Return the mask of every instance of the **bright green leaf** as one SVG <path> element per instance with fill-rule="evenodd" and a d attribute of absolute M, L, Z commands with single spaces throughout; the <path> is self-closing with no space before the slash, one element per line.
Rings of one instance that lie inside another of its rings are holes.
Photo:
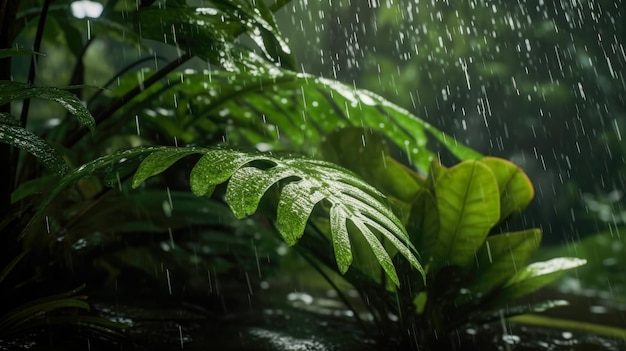
<path fill-rule="evenodd" d="M 475 161 L 465 161 L 441 173 L 435 186 L 435 192 L 440 220 L 440 231 L 438 241 L 432 256 L 438 261 L 437 266 L 454 265 L 465 266 L 473 260 L 476 252 L 482 245 L 489 231 L 498 221 L 500 217 L 499 204 L 500 195 L 496 179 L 492 171 L 482 163 Z"/>
<path fill-rule="evenodd" d="M 566 271 L 584 265 L 586 260 L 576 258 L 564 257 L 551 259 L 547 261 L 537 262 L 531 264 L 518 271 L 514 276 L 509 279 L 502 289 L 498 291 L 496 300 L 501 301 L 509 301 L 531 293 L 552 282 L 560 277 Z"/>
<path fill-rule="evenodd" d="M 183 148 L 179 149 L 167 149 L 155 152 L 146 157 L 139 166 L 133 178 L 132 187 L 136 188 L 144 182 L 148 178 L 161 173 L 170 167 L 177 161 L 185 157 L 195 153 L 199 153 L 201 152 L 193 148 Z"/>
<path fill-rule="evenodd" d="M 511 214 L 522 211 L 530 202 L 534 196 L 534 189 L 530 180 L 520 167 L 507 160 L 493 157 L 486 157 L 480 160 L 480 161 L 489 167 L 494 173 L 497 179 L 500 192 L 501 219 L 505 219 Z"/>

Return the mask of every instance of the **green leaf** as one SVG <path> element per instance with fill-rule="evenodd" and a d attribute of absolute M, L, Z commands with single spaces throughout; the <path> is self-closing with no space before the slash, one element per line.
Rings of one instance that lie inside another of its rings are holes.
<path fill-rule="evenodd" d="M 530 229 L 524 231 L 495 235 L 488 237 L 483 246 L 478 252 L 476 258 L 476 268 L 475 272 L 476 278 L 469 288 L 472 292 L 472 294 L 485 293 L 506 281 L 523 268 L 531 254 L 538 248 L 541 241 L 541 229 Z"/>
<path fill-rule="evenodd" d="M 435 198 L 431 191 L 425 188 L 421 188 L 412 204 L 410 216 L 407 227 L 411 240 L 415 247 L 419 249 L 423 259 L 429 260 L 431 256 L 431 252 L 437 243 L 440 227 L 439 214 Z"/>
<path fill-rule="evenodd" d="M 500 208 L 501 213 L 500 216 L 502 220 L 514 213 L 522 211 L 530 202 L 534 196 L 534 189 L 530 180 L 520 167 L 507 160 L 493 157 L 486 157 L 479 160 L 491 169 L 496 177 L 500 191 Z"/>
<path fill-rule="evenodd" d="M 196 121 L 191 121 L 186 128 L 196 125 L 209 118 L 220 131 L 228 135 L 229 142 L 240 145 L 246 143 L 254 145 L 265 144 L 275 149 L 284 149 L 308 151 L 330 133 L 340 128 L 347 127 L 369 128 L 382 133 L 398 148 L 406 152 L 409 159 L 421 172 L 426 173 L 432 161 L 437 159 L 435 148 L 444 147 L 460 159 L 472 159 L 482 157 L 478 153 L 456 142 L 452 137 L 448 136 L 409 112 L 370 92 L 356 89 L 338 82 L 305 74 L 299 74 L 258 63 L 256 67 L 240 72 L 213 71 L 200 73 L 180 73 L 171 77 L 169 88 L 191 104 Z M 145 106 L 129 111 L 129 114 L 145 114 Z"/>
<path fill-rule="evenodd" d="M 288 183 L 281 189 L 276 218 L 278 231 L 288 244 L 293 246 L 304 233 L 305 226 L 315 205 L 324 199 L 330 203 L 331 235 L 338 267 L 342 274 L 346 272 L 352 261 L 348 224 L 348 220 L 366 240 L 370 246 L 375 257 L 393 282 L 400 284 L 388 253 L 382 253 L 380 240 L 386 240 L 423 274 L 422 268 L 411 251 L 412 246 L 401 222 L 384 203 L 384 195 L 348 171 L 328 162 L 289 157 L 278 157 L 265 154 L 243 152 L 225 149 L 194 149 L 204 153 L 191 172 L 190 181 L 193 192 L 197 195 L 205 195 L 208 190 L 230 179 L 226 191 L 226 200 L 235 215 L 240 218 L 247 216 L 255 212 L 264 193 L 272 186 L 282 181 Z M 146 158 L 147 167 L 150 171 L 138 176 L 138 180 L 144 179 L 145 175 L 154 174 L 154 170 L 162 171 L 167 167 L 153 167 L 152 163 L 162 159 L 169 160 L 178 158 L 185 153 L 185 148 L 164 148 L 158 150 L 159 156 L 152 159 Z M 377 238 L 373 233 L 381 234 L 381 239 Z M 167 152 L 172 154 L 171 159 L 166 156 Z"/>
<path fill-rule="evenodd" d="M 23 150 L 38 158 L 45 166 L 61 176 L 67 173 L 70 169 L 68 165 L 58 152 L 42 139 L 33 133 L 21 127 L 19 121 L 13 117 L 4 113 L 0 113 L 0 142 L 8 144 Z"/>
<path fill-rule="evenodd" d="M 111 172 L 117 168 L 126 166 L 127 163 L 140 161 L 148 155 L 164 149 L 166 147 L 138 147 L 133 149 L 121 151 L 98 158 L 68 172 L 52 189 L 39 205 L 20 236 L 25 238 L 31 231 L 34 224 L 41 220 L 47 211 L 47 207 L 64 189 L 80 180 L 94 175 L 107 173 Z M 32 238 L 34 241 L 38 238 Z"/>
<path fill-rule="evenodd" d="M 492 171 L 485 165 L 477 161 L 465 161 L 445 171 L 439 177 L 435 187 L 435 192 L 440 220 L 440 230 L 438 242 L 433 253 L 437 266 L 448 265 L 465 266 L 473 260 L 476 252 L 482 245 L 489 231 L 498 221 L 500 217 L 499 204 L 500 195 L 496 179 Z"/>
<path fill-rule="evenodd" d="M 20 48 L 2 48 L 4 49 L 0 49 L 0 59 L 17 56 L 28 56 L 33 54 L 33 51 L 31 50 Z"/>
<path fill-rule="evenodd" d="M 11 81 L 0 81 L 0 106 L 12 101 L 36 98 L 44 99 L 54 101 L 63 106 L 68 112 L 76 117 L 82 125 L 87 126 L 91 131 L 95 131 L 95 122 L 92 115 L 78 98 L 73 94 L 67 91 L 52 87 L 35 87 L 22 83 Z"/>
<path fill-rule="evenodd" d="M 47 176 L 41 176 L 37 178 L 27 181 L 20 183 L 17 189 L 14 190 L 11 195 L 11 203 L 14 203 L 30 195 L 35 194 L 39 194 L 43 193 L 47 191 L 51 188 L 58 182 L 58 178 L 56 174 L 52 174 Z"/>
<path fill-rule="evenodd" d="M 552 282 L 561 276 L 566 271 L 584 265 L 587 261 L 582 259 L 566 257 L 561 257 L 545 261 L 532 263 L 520 270 L 512 277 L 506 283 L 498 292 L 496 300 L 505 302 L 515 299 L 533 292 Z"/>
<path fill-rule="evenodd" d="M 237 169 L 254 159 L 244 153 L 237 153 L 221 152 L 218 150 L 204 150 L 204 154 L 192 169 L 190 177 L 190 183 L 192 191 L 196 196 L 210 195 L 216 185 L 220 184 L 228 180 Z"/>
<path fill-rule="evenodd" d="M 148 178 L 161 173 L 167 169 L 180 159 L 195 153 L 201 153 L 193 148 L 182 148 L 174 150 L 169 149 L 155 152 L 145 158 L 138 168 L 133 178 L 132 188 L 136 188 Z"/>
<path fill-rule="evenodd" d="M 0 272 L 0 284 L 7 277 L 14 268 L 26 255 L 29 251 L 28 249 L 24 249 L 21 253 L 14 257 Z"/>
<path fill-rule="evenodd" d="M 409 204 L 413 201 L 423 181 L 417 174 L 391 157 L 387 142 L 379 132 L 375 132 L 370 129 L 366 129 L 354 127 L 345 127 L 326 136 L 320 146 L 325 160 L 332 162 L 353 171 L 373 186 L 388 196 L 395 198 Z"/>
<path fill-rule="evenodd" d="M 234 24 L 232 28 L 237 30 L 231 30 L 231 36 L 244 29 L 261 50 L 267 60 L 271 61 L 291 70 L 296 70 L 295 58 L 286 42 L 281 35 L 272 13 L 262 1 L 252 1 L 232 0 L 230 1 L 218 1 L 214 2 L 215 6 L 223 13 L 235 20 L 233 24 L 236 23 L 246 27 L 239 29 Z"/>

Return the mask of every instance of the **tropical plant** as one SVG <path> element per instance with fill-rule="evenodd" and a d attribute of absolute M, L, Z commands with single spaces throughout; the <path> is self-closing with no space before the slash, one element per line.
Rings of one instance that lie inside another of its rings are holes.
<path fill-rule="evenodd" d="M 525 301 L 515 303 L 517 299 L 535 291 L 559 278 L 565 271 L 584 264 L 585 260 L 563 257 L 527 264 L 531 255 L 539 246 L 542 232 L 538 229 L 510 231 L 506 220 L 522 211 L 535 195 L 532 184 L 519 167 L 503 159 L 488 157 L 464 161 L 448 169 L 435 161 L 425 178 L 399 164 L 390 157 L 386 141 L 382 136 L 367 130 L 345 129 L 329 136 L 324 148 L 327 157 L 357 173 L 374 184 L 384 180 L 386 193 L 405 214 L 403 218 L 412 243 L 418 248 L 426 274 L 422 280 L 401 260 L 396 260 L 401 284 L 399 288 L 389 284 L 376 266 L 361 261 L 362 272 L 346 275 L 346 279 L 367 299 L 377 301 L 367 306 L 384 336 L 395 335 L 396 340 L 413 348 L 425 345 L 438 349 L 445 346 L 454 348 L 458 339 L 450 336 L 463 328 L 529 312 L 536 312 L 568 303 L 561 300 L 535 302 L 531 304 Z M 349 147 L 360 140 L 364 141 L 361 148 L 356 149 Z M 382 157 L 371 158 L 366 155 L 379 153 Z"/>
<path fill-rule="evenodd" d="M 101 17 L 80 20 L 69 12 L 71 2 L 3 1 L 0 57 L 7 63 L 29 54 L 33 63 L 25 83 L 14 81 L 10 69 L 0 75 L 0 137 L 9 167 L 2 168 L 8 187 L 2 198 L 2 284 L 3 296 L 18 296 L 24 303 L 15 310 L 14 300 L 2 299 L 0 336 L 32 328 L 56 322 L 90 325 L 94 329 L 116 333 L 120 325 L 92 316 L 66 314 L 89 306 L 73 291 L 38 299 L 41 287 L 54 290 L 53 278 L 78 286 L 81 278 L 98 287 L 104 282 L 92 273 L 103 267 L 111 281 L 130 268 L 167 281 L 172 295 L 169 270 L 149 269 L 154 262 L 163 262 L 163 250 L 171 255 L 171 265 L 190 265 L 232 276 L 235 268 L 256 260 L 249 241 L 276 233 L 288 244 L 300 247 L 346 276 L 368 296 L 381 300 L 372 311 L 381 324 L 389 306 L 387 292 L 395 290 L 400 298 L 396 312 L 416 311 L 415 317 L 401 320 L 400 327 L 419 324 L 420 330 L 447 331 L 460 323 L 456 315 L 439 314 L 460 300 L 475 313 L 477 321 L 487 320 L 485 310 L 516 296 L 507 292 L 522 285 L 532 291 L 553 276 L 529 266 L 514 276 L 502 250 L 510 243 L 519 243 L 519 265 L 538 243 L 536 231 L 487 236 L 492 227 L 530 201 L 529 184 L 517 167 L 480 155 L 403 109 L 374 94 L 339 82 L 295 72 L 297 66 L 272 16 L 286 1 L 266 5 L 263 1 L 246 0 L 214 1 L 197 6 L 181 0 L 153 1 L 103 1 Z M 86 56 L 101 38 L 152 51 L 117 72 L 97 90 L 85 84 L 91 68 Z M 59 41 L 75 62 L 65 88 L 35 85 L 35 68 L 42 43 Z M 364 163 L 346 164 L 341 155 L 328 152 L 338 129 L 350 134 L 350 143 L 371 148 L 358 158 Z M 457 281 L 446 284 L 447 271 L 466 270 L 477 277 L 472 288 L 485 296 L 476 298 L 460 297 Z M 374 130 L 383 134 L 409 166 L 402 164 L 368 141 Z M 42 109 L 30 108 L 30 99 L 50 100 L 63 106 L 69 115 L 59 118 Z M 489 244 L 503 260 L 492 268 L 475 267 L 471 259 L 475 252 L 489 255 Z M 33 51 L 12 48 L 16 32 L 28 33 L 30 28 L 35 30 Z M 434 163 L 441 151 L 467 161 L 448 170 Z M 576 266 L 580 261 L 564 259 L 564 265 L 547 264 L 549 273 Z M 238 219 L 252 215 L 260 208 L 266 217 L 255 216 L 252 224 Z M 487 210 L 489 219 L 476 223 L 475 212 Z M 139 68 L 149 60 L 155 62 L 155 69 Z M 459 196 L 459 190 L 472 195 L 471 202 Z M 243 45 L 242 35 L 252 40 L 250 46 Z M 167 49 L 146 40 L 168 43 Z M 86 38 L 78 30 L 87 26 Z M 16 278 L 7 284 L 9 272 Z M 416 257 L 421 254 L 425 270 Z"/>

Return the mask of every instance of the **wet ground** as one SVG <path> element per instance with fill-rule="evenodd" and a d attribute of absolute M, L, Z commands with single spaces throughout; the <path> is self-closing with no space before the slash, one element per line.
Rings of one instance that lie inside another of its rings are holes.
<path fill-rule="evenodd" d="M 100 302 L 95 305 L 101 313 L 111 319 L 131 323 L 128 340 L 113 346 L 94 337 L 68 340 L 51 333 L 44 335 L 33 335 L 12 343 L 0 343 L 0 350 L 123 350 L 127 351 L 160 350 L 217 350 L 232 351 L 255 350 L 280 351 L 372 351 L 389 350 L 389 346 L 382 346 L 370 335 L 366 334 L 350 316 L 352 312 L 347 310 L 328 292 L 327 296 L 314 295 L 306 293 L 280 291 L 262 308 L 252 303 L 228 308 L 219 314 L 199 304 L 183 303 L 170 303 L 168 307 L 161 303 L 158 307 L 149 301 L 137 301 L 126 305 L 113 302 Z M 466 328 L 451 336 L 456 342 L 455 350 L 549 351 L 556 350 L 626 350 L 626 335 L 602 335 L 574 328 L 554 328 L 507 321 Z M 556 321 L 568 320 L 599 324 L 625 330 L 626 304 L 602 299 L 596 296 L 569 296 L 570 306 L 555 309 L 544 316 Z M 541 298 L 557 294 L 549 291 L 542 294 Z M 270 301 L 284 301 L 280 305 Z"/>

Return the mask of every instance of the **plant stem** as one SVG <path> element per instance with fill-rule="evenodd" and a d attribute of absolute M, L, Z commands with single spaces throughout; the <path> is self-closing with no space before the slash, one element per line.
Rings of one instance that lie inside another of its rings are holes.
<path fill-rule="evenodd" d="M 104 109 L 94 116 L 96 124 L 98 124 L 104 120 L 142 92 L 150 87 L 178 67 L 193 57 L 190 53 L 186 53 L 168 64 L 144 81 L 143 84 L 138 85 L 121 97 L 115 100 Z M 87 134 L 87 130 L 83 128 L 68 134 L 68 137 L 63 140 L 63 145 L 68 148 L 72 146 Z"/>
<path fill-rule="evenodd" d="M 38 62 L 37 54 L 40 50 L 42 38 L 49 7 L 51 0 L 45 0 L 42 8 L 38 23 L 36 35 L 34 40 L 33 49 L 33 53 L 31 57 L 30 66 L 27 80 L 27 84 L 33 84 L 35 80 L 37 68 L 37 60 Z M 26 128 L 28 116 L 30 104 L 30 99 L 25 99 L 23 104 L 20 121 L 22 126 Z"/>

